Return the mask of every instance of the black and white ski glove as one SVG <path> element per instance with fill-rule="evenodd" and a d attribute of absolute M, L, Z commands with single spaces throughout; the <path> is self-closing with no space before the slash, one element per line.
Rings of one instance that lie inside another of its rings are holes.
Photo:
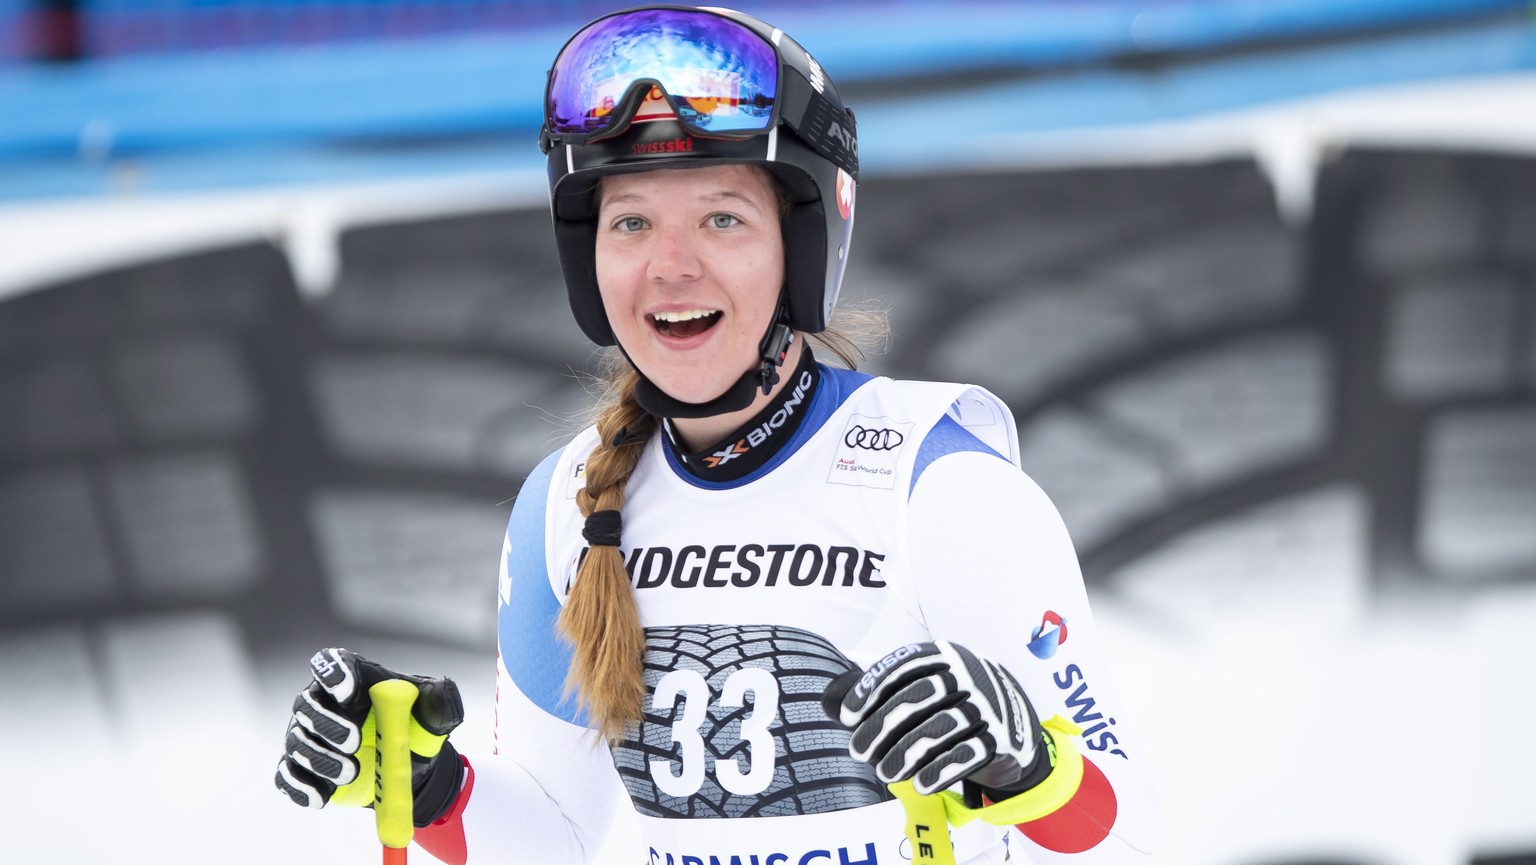
<path fill-rule="evenodd" d="M 996 802 L 1035 786 L 1050 774 L 1052 766 L 1044 733 L 1034 710 L 1016 679 L 1002 667 L 948 641 L 903 645 L 863 672 L 848 672 L 832 682 L 822 701 L 828 716 L 853 730 L 849 750 L 854 758 L 872 765 L 879 779 L 888 784 L 911 779 L 916 792 L 929 795 L 964 780 L 967 802 L 975 802 L 982 792 Z"/>
<path fill-rule="evenodd" d="M 374 720 L 369 688 L 381 681 L 401 678 L 417 686 L 419 694 L 413 706 L 410 739 L 412 753 L 413 823 L 420 829 L 445 814 L 459 792 L 462 766 L 458 754 L 445 737 L 463 721 L 463 705 L 456 683 L 449 679 L 398 674 L 343 648 L 324 648 L 310 659 L 312 683 L 297 695 L 275 778 L 276 786 L 298 805 L 319 809 L 327 804 L 371 806 L 374 800 Z"/>

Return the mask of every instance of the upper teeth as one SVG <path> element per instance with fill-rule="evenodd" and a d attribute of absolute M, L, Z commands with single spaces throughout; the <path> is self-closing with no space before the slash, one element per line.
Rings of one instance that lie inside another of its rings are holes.
<path fill-rule="evenodd" d="M 687 310 L 668 312 L 658 312 L 653 315 L 658 321 L 673 322 L 680 322 L 708 316 L 714 314 L 714 310 L 695 309 L 691 310 Z"/>

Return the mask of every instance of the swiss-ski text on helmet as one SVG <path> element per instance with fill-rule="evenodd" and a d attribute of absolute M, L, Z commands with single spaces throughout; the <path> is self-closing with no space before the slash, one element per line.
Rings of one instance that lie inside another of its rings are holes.
<path fill-rule="evenodd" d="M 681 137 L 664 141 L 646 142 L 635 143 L 632 147 L 632 151 L 636 154 L 647 154 L 692 152 L 694 148 L 694 139 L 690 137 Z"/>

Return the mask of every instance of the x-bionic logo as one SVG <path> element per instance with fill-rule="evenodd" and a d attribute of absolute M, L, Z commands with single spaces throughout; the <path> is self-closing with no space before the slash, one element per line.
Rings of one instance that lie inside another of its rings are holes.
<path fill-rule="evenodd" d="M 746 435 L 731 446 L 715 452 L 711 455 L 704 458 L 707 467 L 712 469 L 724 464 L 760 445 L 766 441 L 792 417 L 805 398 L 806 393 L 813 381 L 812 373 L 808 370 L 803 372 L 793 391 L 788 394 L 780 408 L 771 415 L 767 420 L 748 431 Z"/>
<path fill-rule="evenodd" d="M 900 446 L 904 440 L 902 434 L 897 430 L 886 428 L 875 429 L 856 425 L 847 431 L 844 440 L 845 445 L 866 450 L 879 451 L 892 450 Z"/>
<path fill-rule="evenodd" d="M 704 459 L 709 468 L 715 468 L 751 450 L 746 440 L 742 438 L 731 447 L 715 452 L 710 456 Z"/>

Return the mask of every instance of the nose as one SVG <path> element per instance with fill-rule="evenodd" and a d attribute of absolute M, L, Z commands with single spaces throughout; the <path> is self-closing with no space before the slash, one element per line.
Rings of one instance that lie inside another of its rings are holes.
<path fill-rule="evenodd" d="M 683 226 L 668 226 L 655 229 L 655 239 L 647 269 L 647 277 L 654 282 L 663 283 L 691 281 L 700 278 L 702 271 L 702 264 L 690 233 Z"/>

